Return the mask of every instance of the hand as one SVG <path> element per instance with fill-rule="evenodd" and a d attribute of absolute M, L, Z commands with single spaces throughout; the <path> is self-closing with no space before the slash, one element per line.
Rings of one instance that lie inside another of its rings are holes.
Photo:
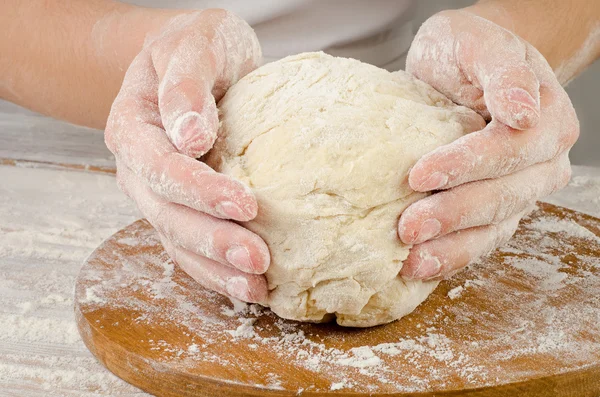
<path fill-rule="evenodd" d="M 415 38 L 407 58 L 407 71 L 431 85 L 457 103 L 475 110 L 491 122 L 482 130 L 465 136 L 422 157 L 409 173 L 409 183 L 414 190 L 422 192 L 442 190 L 411 205 L 402 215 L 399 222 L 399 236 L 404 243 L 415 244 L 401 272 L 404 277 L 414 279 L 431 279 L 450 275 L 479 257 L 487 254 L 510 238 L 514 233 L 521 218 L 536 200 L 566 186 L 571 174 L 568 152 L 578 138 L 579 126 L 572 104 L 545 59 L 534 47 L 512 33 L 489 21 L 464 10 L 442 12 L 426 21 Z"/>
<path fill-rule="evenodd" d="M 117 159 L 117 179 L 122 190 L 136 202 L 140 210 L 158 232 L 165 249 L 179 266 L 202 285 L 218 292 L 249 302 L 262 302 L 266 298 L 267 284 L 263 275 L 270 261 L 268 248 L 261 238 L 232 221 L 248 221 L 257 215 L 257 202 L 251 191 L 241 183 L 215 171 L 196 159 L 210 150 L 216 138 L 218 124 L 216 102 L 231 85 L 258 65 L 261 55 L 259 44 L 251 28 L 243 21 L 223 10 L 205 10 L 175 17 L 145 42 L 143 49 L 135 58 L 128 69 L 121 89 L 112 107 L 105 134 L 106 143 Z"/>

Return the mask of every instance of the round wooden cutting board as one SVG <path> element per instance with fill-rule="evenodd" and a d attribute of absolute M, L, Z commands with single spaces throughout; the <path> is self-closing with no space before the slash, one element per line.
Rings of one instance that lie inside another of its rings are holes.
<path fill-rule="evenodd" d="M 169 260 L 151 226 L 144 220 L 137 221 L 109 238 L 91 255 L 81 270 L 76 289 L 76 314 L 80 333 L 89 350 L 113 373 L 148 392 L 160 396 L 456 396 L 523 396 L 600 397 L 600 219 L 548 204 L 540 204 L 537 210 L 523 221 L 517 233 L 508 245 L 444 283 L 412 314 L 391 324 L 367 329 L 349 329 L 330 324 L 303 324 L 278 318 L 267 309 L 232 301 L 202 288 Z"/>

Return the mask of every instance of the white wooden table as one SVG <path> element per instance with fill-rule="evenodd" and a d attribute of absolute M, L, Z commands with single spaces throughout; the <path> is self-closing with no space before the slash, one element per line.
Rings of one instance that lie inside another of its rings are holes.
<path fill-rule="evenodd" d="M 143 396 L 148 395 L 115 377 L 98 364 L 79 339 L 72 308 L 74 283 L 81 263 L 101 241 L 140 216 L 134 205 L 118 190 L 112 172 L 115 162 L 104 146 L 101 133 L 75 127 L 24 112 L 12 106 L 0 103 L 0 213 L 0 396 Z M 568 188 L 546 201 L 565 206 L 600 217 L 600 168 L 576 167 L 574 176 Z"/>

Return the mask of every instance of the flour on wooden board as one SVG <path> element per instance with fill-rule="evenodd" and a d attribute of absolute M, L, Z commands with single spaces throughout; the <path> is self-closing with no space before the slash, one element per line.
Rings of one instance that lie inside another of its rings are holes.
<path fill-rule="evenodd" d="M 453 379 L 459 378 L 464 386 L 478 387 L 521 380 L 528 372 L 506 373 L 501 370 L 509 361 L 535 354 L 544 354 L 568 368 L 576 367 L 583 359 L 598 359 L 599 341 L 582 341 L 578 336 L 582 326 L 591 333 L 600 325 L 600 306 L 595 289 L 600 281 L 594 267 L 598 266 L 598 258 L 579 257 L 584 266 L 567 271 L 568 264 L 550 252 L 573 252 L 575 240 L 582 239 L 597 243 L 586 227 L 550 216 L 540 216 L 528 220 L 522 230 L 529 238 L 526 242 L 516 243 L 512 241 L 500 251 L 504 262 L 493 270 L 498 279 L 487 279 L 477 272 L 477 263 L 466 270 L 460 281 L 450 280 L 444 303 L 425 322 L 411 325 L 416 332 L 413 336 L 397 335 L 385 343 L 356 345 L 347 349 L 333 348 L 325 344 L 318 335 L 307 335 L 301 324 L 278 319 L 267 309 L 234 300 L 226 305 L 219 295 L 208 291 L 202 292 L 203 299 L 214 303 L 215 311 L 201 308 L 175 287 L 173 265 L 166 255 L 145 257 L 137 264 L 130 261 L 124 265 L 134 276 L 119 275 L 116 279 L 147 291 L 155 299 L 173 302 L 167 315 L 170 321 L 181 323 L 190 335 L 199 338 L 186 346 L 174 346 L 163 340 L 138 341 L 177 360 L 178 365 L 194 365 L 195 361 L 227 366 L 244 366 L 237 357 L 216 352 L 215 346 L 225 343 L 246 345 L 250 350 L 274 355 L 291 367 L 313 372 L 330 380 L 328 390 L 348 390 L 366 392 L 382 389 L 401 392 L 422 392 L 442 387 Z M 140 323 L 152 323 L 154 317 L 166 315 L 156 311 L 156 306 L 147 302 L 124 303 L 110 297 L 114 286 L 105 276 L 102 283 L 93 285 L 95 297 L 111 301 L 112 306 L 136 304 L 136 311 L 144 314 L 134 321 Z M 528 313 L 526 317 L 512 316 L 510 307 L 503 311 L 494 311 L 494 307 L 476 313 L 462 302 L 466 299 L 484 298 L 495 299 L 499 304 L 520 306 L 520 312 Z M 586 292 L 577 305 L 554 306 L 548 302 L 573 284 Z M 465 335 L 453 335 L 452 324 L 478 324 L 478 331 L 486 338 L 474 339 Z M 510 282 L 521 282 L 525 287 L 544 291 L 538 295 L 521 293 L 511 287 L 496 285 L 497 281 L 508 278 L 510 273 Z M 255 387 L 279 389 L 286 386 L 286 379 L 278 379 L 274 371 L 268 381 Z M 194 281 L 185 279 L 183 288 L 194 288 Z M 91 308 L 106 304 L 96 301 L 87 301 Z M 154 244 L 158 240 L 151 236 L 143 243 Z M 548 238 L 549 233 L 559 235 L 559 240 Z M 480 355 L 482 351 L 488 352 L 483 362 Z M 252 362 L 253 367 L 260 368 L 261 362 Z M 262 324 L 273 324 L 274 329 L 268 329 Z M 502 322 L 496 321 L 501 315 L 506 315 Z M 523 254 L 529 255 L 531 259 L 522 259 Z M 530 296 L 537 296 L 538 300 L 531 301 Z M 101 277 L 92 273 L 89 277 Z M 502 323 L 502 328 L 493 328 Z"/>

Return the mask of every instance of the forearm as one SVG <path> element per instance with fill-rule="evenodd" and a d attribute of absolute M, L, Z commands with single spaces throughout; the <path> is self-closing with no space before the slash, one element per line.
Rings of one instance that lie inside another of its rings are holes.
<path fill-rule="evenodd" d="M 0 53 L 9 55 L 0 58 L 0 97 L 41 113 L 78 124 L 103 129 L 112 102 L 117 94 L 128 65 L 140 50 L 146 35 L 153 27 L 172 16 L 168 13 L 139 8 L 108 0 L 74 0 L 66 2 L 54 0 L 38 0 L 24 1 L 15 0 L 6 2 L 0 16 L 0 25 L 6 33 L 0 37 Z"/>
<path fill-rule="evenodd" d="M 548 61 L 555 72 L 560 82 L 564 84 L 573 78 L 600 56 L 600 1 L 594 0 L 482 0 L 466 9 L 493 22 L 515 33 L 536 47 Z"/>

